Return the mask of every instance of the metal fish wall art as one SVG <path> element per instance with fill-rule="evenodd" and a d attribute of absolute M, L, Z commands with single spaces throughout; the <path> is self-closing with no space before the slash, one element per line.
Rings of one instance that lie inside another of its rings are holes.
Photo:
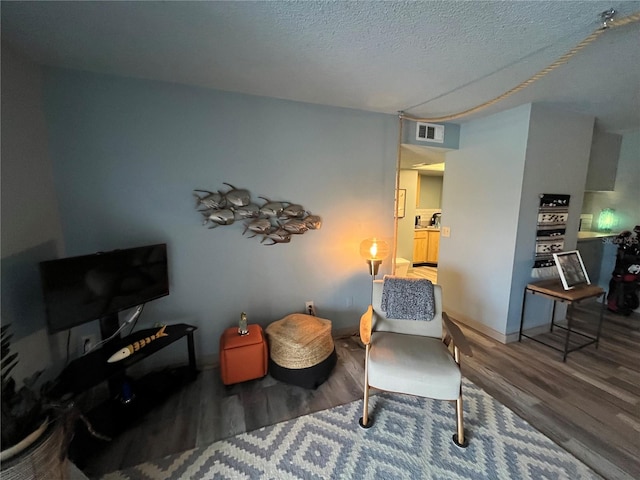
<path fill-rule="evenodd" d="M 244 189 L 237 189 L 232 185 L 225 182 L 223 183 L 232 189 L 224 194 L 226 199 L 228 203 L 234 206 L 241 207 L 248 205 L 250 202 L 250 194 L 248 190 Z"/>
<path fill-rule="evenodd" d="M 193 194 L 196 199 L 196 208 L 203 207 L 210 209 L 217 209 L 224 208 L 226 204 L 226 200 L 224 195 L 219 192 L 213 192 L 202 190 L 194 190 L 194 194 Z M 204 196 L 201 196 L 197 193 L 204 193 Z"/>
<path fill-rule="evenodd" d="M 301 235 L 310 230 L 319 230 L 322 224 L 322 220 L 320 216 L 312 214 L 299 204 L 286 201 L 273 201 L 263 196 L 257 197 L 265 201 L 262 205 L 252 203 L 250 192 L 245 189 L 237 188 L 232 184 L 223 182 L 230 190 L 225 192 L 196 189 L 192 193 L 196 200 L 196 209 L 204 218 L 202 224 L 210 229 L 228 225 L 244 220 L 244 228 L 242 235 L 250 233 L 249 238 L 262 236 L 260 243 L 266 245 L 271 245 L 289 243 L 294 235 Z"/>

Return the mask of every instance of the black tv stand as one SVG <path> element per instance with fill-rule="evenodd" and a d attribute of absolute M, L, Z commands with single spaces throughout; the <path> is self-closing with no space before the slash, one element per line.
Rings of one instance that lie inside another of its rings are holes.
<path fill-rule="evenodd" d="M 106 361 L 120 349 L 157 333 L 159 328 L 145 329 L 131 334 L 124 338 L 115 338 L 99 348 L 71 362 L 58 377 L 47 393 L 51 399 L 65 399 L 74 398 L 103 382 L 109 382 L 111 398 L 84 414 L 95 431 L 106 437 L 115 437 L 133 425 L 182 386 L 196 378 L 197 373 L 193 334 L 197 327 L 185 324 L 166 325 L 165 331 L 168 335 L 153 340 L 123 360 L 110 364 Z M 179 340 L 185 336 L 187 343 L 188 364 L 182 367 L 170 368 L 152 372 L 138 379 L 132 379 L 126 375 L 126 369 Z M 92 437 L 79 421 L 76 426 L 74 439 L 69 450 L 69 455 L 80 469 L 91 455 L 105 446 L 105 441 Z M 130 396 L 123 395 L 123 385 L 131 392 Z"/>
<path fill-rule="evenodd" d="M 197 327 L 185 324 L 177 324 L 173 325 L 167 325 L 165 331 L 169 335 L 154 340 L 123 360 L 113 363 L 106 362 L 114 353 L 120 349 L 157 333 L 159 328 L 146 329 L 135 332 L 123 338 L 115 338 L 103 346 L 73 361 L 65 368 L 57 379 L 49 393 L 54 398 L 61 398 L 67 395 L 75 396 L 86 391 L 99 384 L 123 373 L 126 369 L 184 337 L 187 339 L 189 370 L 194 377 L 197 373 L 193 334 Z"/>

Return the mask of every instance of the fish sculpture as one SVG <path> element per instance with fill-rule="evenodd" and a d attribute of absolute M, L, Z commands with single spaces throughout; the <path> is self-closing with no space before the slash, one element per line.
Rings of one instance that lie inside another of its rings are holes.
<path fill-rule="evenodd" d="M 283 208 L 282 215 L 289 218 L 303 218 L 306 212 L 303 206 L 298 204 L 291 204 Z"/>
<path fill-rule="evenodd" d="M 309 229 L 316 230 L 320 229 L 322 224 L 322 220 L 320 216 L 316 215 L 309 215 L 303 219 L 306 225 Z"/>
<path fill-rule="evenodd" d="M 285 208 L 288 204 L 288 202 L 273 202 L 268 199 L 264 197 L 258 197 L 265 200 L 266 202 L 260 209 L 260 213 L 267 216 L 272 217 L 279 217 Z"/>
<path fill-rule="evenodd" d="M 271 229 L 271 222 L 267 219 L 255 219 L 246 225 L 243 235 L 249 230 L 255 234 L 248 238 L 253 238 L 257 234 L 263 234 L 268 233 Z"/>
<path fill-rule="evenodd" d="M 107 361 L 109 363 L 114 363 L 122 360 L 128 357 L 142 348 L 146 346 L 155 340 L 159 338 L 169 336 L 165 331 L 166 325 L 160 328 L 156 333 L 152 335 L 137 341 L 129 345 L 128 345 L 112 355 Z"/>
<path fill-rule="evenodd" d="M 251 195 L 248 190 L 237 188 L 231 184 L 223 182 L 230 190 L 226 192 L 219 190 L 214 192 L 206 190 L 194 189 L 193 194 L 196 199 L 196 208 L 204 217 L 202 224 L 210 229 L 223 225 L 229 225 L 246 219 L 242 236 L 250 232 L 249 239 L 261 235 L 261 243 L 268 245 L 274 245 L 278 243 L 289 243 L 294 235 L 301 235 L 310 230 L 319 230 L 323 224 L 320 216 L 312 214 L 301 205 L 285 201 L 272 201 L 264 196 L 259 196 L 265 203 L 261 205 L 251 202 Z"/>
<path fill-rule="evenodd" d="M 282 228 L 288 232 L 295 234 L 302 234 L 308 231 L 308 227 L 306 223 L 302 220 L 295 218 L 289 220 L 282 224 Z"/>
<path fill-rule="evenodd" d="M 239 207 L 234 207 L 233 210 L 238 218 L 244 219 L 249 218 L 257 218 L 260 214 L 260 208 L 257 204 L 249 203 L 248 205 Z"/>
<path fill-rule="evenodd" d="M 194 190 L 194 195 L 196 198 L 196 208 L 201 206 L 210 209 L 220 209 L 226 206 L 226 199 L 221 193 L 217 192 L 212 192 L 204 190 Z M 198 195 L 196 192 L 207 194 L 203 196 Z"/>
<path fill-rule="evenodd" d="M 245 206 L 249 204 L 251 200 L 249 191 L 245 189 L 238 189 L 229 183 L 223 182 L 223 183 L 232 189 L 224 194 L 227 202 L 228 203 L 234 206 L 240 207 Z"/>
<path fill-rule="evenodd" d="M 233 224 L 235 220 L 235 216 L 234 212 L 230 209 L 222 209 L 218 210 L 208 210 L 202 212 L 206 219 L 203 221 L 203 225 L 206 225 L 209 221 L 214 222 L 208 228 L 214 228 L 220 225 L 228 225 Z"/>
<path fill-rule="evenodd" d="M 269 233 L 264 234 L 263 238 L 260 243 L 266 242 L 264 240 L 270 239 L 273 243 L 264 244 L 269 246 L 274 245 L 278 243 L 289 243 L 291 240 L 291 235 L 292 234 L 281 228 L 279 228 L 274 230 Z"/>

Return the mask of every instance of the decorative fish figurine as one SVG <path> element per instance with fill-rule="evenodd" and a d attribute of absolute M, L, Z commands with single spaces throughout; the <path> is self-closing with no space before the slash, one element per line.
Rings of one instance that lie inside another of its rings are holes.
<path fill-rule="evenodd" d="M 304 217 L 306 212 L 303 206 L 298 204 L 291 204 L 283 209 L 282 213 L 285 217 L 292 218 L 299 218 Z"/>
<path fill-rule="evenodd" d="M 273 241 L 269 244 L 264 244 L 269 246 L 274 245 L 277 243 L 289 243 L 291 240 L 291 235 L 292 234 L 281 228 L 266 234 L 261 241 L 262 244 L 267 238 Z"/>
<path fill-rule="evenodd" d="M 204 190 L 193 190 L 196 192 L 204 193 L 207 195 L 201 196 L 196 193 L 192 194 L 196 197 L 196 208 L 202 206 L 208 209 L 219 209 L 224 207 L 226 203 L 225 197 L 221 193 L 217 192 L 212 192 Z"/>
<path fill-rule="evenodd" d="M 214 224 L 208 227 L 213 229 L 219 225 L 228 225 L 233 224 L 235 220 L 235 216 L 233 211 L 229 209 L 222 209 L 220 210 L 208 210 L 202 212 L 205 217 L 205 219 L 202 225 L 206 225 L 209 220 Z"/>
<path fill-rule="evenodd" d="M 282 226 L 283 229 L 293 234 L 303 234 L 309 229 L 304 220 L 297 219 L 296 217 L 285 222 Z"/>
<path fill-rule="evenodd" d="M 260 209 L 260 213 L 269 216 L 274 217 L 278 217 L 283 211 L 288 202 L 272 202 L 268 199 L 264 197 L 258 197 L 265 200 L 266 202 Z"/>
<path fill-rule="evenodd" d="M 232 205 L 240 207 L 248 205 L 251 201 L 250 196 L 250 192 L 245 189 L 238 189 L 232 185 L 225 182 L 222 182 L 232 189 L 224 194 L 227 202 Z"/>
<path fill-rule="evenodd" d="M 260 213 L 260 208 L 257 204 L 249 203 L 248 205 L 239 207 L 234 207 L 233 210 L 238 218 L 257 218 Z"/>
<path fill-rule="evenodd" d="M 146 346 L 153 341 L 159 338 L 169 336 L 165 331 L 166 325 L 160 328 L 156 333 L 150 336 L 137 341 L 129 345 L 128 345 L 112 355 L 107 361 L 109 363 L 114 363 L 122 360 L 128 357 L 142 348 Z"/>
<path fill-rule="evenodd" d="M 268 233 L 271 228 L 271 224 L 269 220 L 265 219 L 255 219 L 246 225 L 243 235 L 249 230 L 257 234 L 261 234 Z M 251 238 L 256 235 L 253 235 Z"/>
<path fill-rule="evenodd" d="M 316 215 L 310 215 L 306 217 L 303 220 L 309 229 L 316 230 L 320 229 L 322 224 L 322 220 L 320 216 Z"/>

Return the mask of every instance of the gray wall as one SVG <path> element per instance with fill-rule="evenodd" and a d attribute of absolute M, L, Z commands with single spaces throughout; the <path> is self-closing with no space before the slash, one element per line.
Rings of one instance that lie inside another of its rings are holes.
<path fill-rule="evenodd" d="M 1 143 L 2 173 L 1 178 L 1 221 L 2 325 L 10 323 L 13 334 L 12 351 L 19 353 L 19 362 L 13 374 L 18 381 L 37 370 L 50 367 L 43 376 L 54 377 L 64 359 L 63 338 L 49 336 L 46 327 L 40 289 L 38 263 L 62 252 L 62 233 L 47 144 L 45 119 L 42 110 L 41 87 L 41 71 L 38 67 L 24 60 L 3 41 L 2 48 L 2 116 Z"/>
<path fill-rule="evenodd" d="M 523 289 L 532 279 L 537 213 L 540 193 L 561 193 L 571 195 L 565 249 L 575 248 L 576 237 L 592 134 L 593 118 L 540 105 L 526 105 L 462 125 L 460 150 L 448 153 L 443 198 L 443 227 L 451 227 L 451 237 L 441 237 L 439 279 L 445 292 L 456 292 L 454 298 L 445 297 L 445 306 L 451 315 L 502 341 L 512 341 L 519 328 Z M 535 299 L 527 304 L 526 329 L 548 322 L 549 302 L 541 303 Z"/>
<path fill-rule="evenodd" d="M 557 193 L 570 195 L 569 213 L 565 237 L 564 250 L 575 250 L 577 233 L 588 164 L 594 121 L 593 117 L 561 110 L 538 104 L 533 104 L 531 110 L 524 176 L 521 180 L 514 178 L 513 182 L 522 181 L 522 194 L 519 207 L 518 233 L 516 238 L 508 318 L 505 330 L 506 335 L 518 333 L 519 329 L 523 291 L 526 284 L 533 280 L 531 275 L 535 246 L 537 213 L 539 208 L 539 195 L 543 193 Z M 551 302 L 536 297 L 527 299 L 527 315 L 525 319 L 525 327 L 529 328 L 546 324 L 550 317 L 545 313 L 549 310 Z M 563 310 L 559 309 L 557 313 L 562 314 Z"/>
<path fill-rule="evenodd" d="M 513 271 L 513 263 L 518 223 L 531 105 L 526 105 L 464 124 L 461 128 L 459 151 L 448 152 L 444 178 L 442 208 L 442 227 L 450 227 L 450 237 L 440 236 L 438 280 L 443 287 L 445 308 L 451 316 L 499 339 L 505 333 Z"/>
<path fill-rule="evenodd" d="M 314 300 L 319 315 L 332 320 L 334 328 L 355 326 L 369 301 L 370 278 L 365 264 L 358 254 L 360 240 L 374 235 L 393 240 L 393 205 L 397 127 L 395 116 L 333 108 L 168 84 L 54 69 L 45 70 L 45 110 L 49 126 L 51 151 L 67 254 L 75 255 L 158 242 L 168 243 L 171 295 L 148 304 L 140 321 L 141 328 L 157 322 L 185 322 L 198 326 L 196 347 L 199 355 L 214 360 L 221 331 L 236 324 L 241 311 L 247 312 L 250 322 L 265 325 L 295 311 L 303 311 L 305 300 Z M 290 244 L 268 246 L 242 235 L 242 225 L 204 229 L 192 196 L 192 189 L 225 190 L 224 181 L 249 190 L 253 195 L 300 203 L 325 220 L 322 229 L 294 238 Z M 380 274 L 389 270 L 392 262 L 385 262 Z"/>
<path fill-rule="evenodd" d="M 441 208 L 442 198 L 442 194 L 443 176 L 419 175 L 420 187 L 419 209 L 437 209 Z"/>

